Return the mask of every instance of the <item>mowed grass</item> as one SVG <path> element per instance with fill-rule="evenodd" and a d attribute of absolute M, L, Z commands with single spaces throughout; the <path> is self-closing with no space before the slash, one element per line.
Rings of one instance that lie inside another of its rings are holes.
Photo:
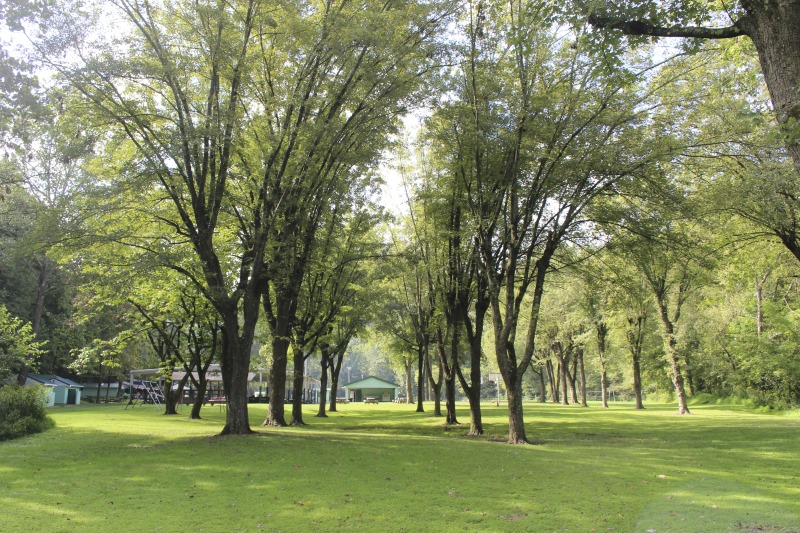
<path fill-rule="evenodd" d="M 672 405 L 650 405 L 641 413 L 628 404 L 619 402 L 608 409 L 526 404 L 527 431 L 536 446 L 505 445 L 507 427 L 505 408 L 484 404 L 485 439 L 467 438 L 468 409 L 460 408 L 461 426 L 445 429 L 440 418 L 414 412 L 414 406 L 348 404 L 326 419 L 314 418 L 314 406 L 308 406 L 304 428 L 262 428 L 265 406 L 251 405 L 251 422 L 260 435 L 244 437 L 217 437 L 225 415 L 219 407 L 205 407 L 202 421 L 191 421 L 183 415 L 165 418 L 157 408 L 91 405 L 51 410 L 58 427 L 46 433 L 0 444 L 0 531 L 188 531 L 457 531 L 598 531 L 635 532 L 800 531 L 800 417 L 797 413 L 771 414 L 733 406 L 693 406 L 693 416 L 676 416 Z"/>

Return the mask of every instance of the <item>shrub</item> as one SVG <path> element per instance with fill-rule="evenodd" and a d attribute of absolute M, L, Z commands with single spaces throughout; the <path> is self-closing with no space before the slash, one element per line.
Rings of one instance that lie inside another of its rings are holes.
<path fill-rule="evenodd" d="M 29 434 L 41 432 L 52 427 L 55 423 L 46 415 L 46 396 L 47 392 L 44 387 L 20 387 L 15 385 L 0 388 L 0 441 L 16 438 Z"/>

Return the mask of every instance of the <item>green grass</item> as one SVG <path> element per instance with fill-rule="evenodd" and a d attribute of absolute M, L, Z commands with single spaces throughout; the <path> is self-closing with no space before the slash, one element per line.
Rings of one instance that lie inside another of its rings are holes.
<path fill-rule="evenodd" d="M 742 406 L 694 405 L 692 417 L 676 417 L 673 406 L 650 404 L 645 412 L 635 412 L 630 404 L 614 404 L 610 410 L 531 404 L 526 406 L 527 433 L 539 443 L 533 447 L 506 445 L 505 408 L 484 405 L 487 438 L 467 439 L 468 413 L 466 406 L 458 412 L 464 425 L 449 430 L 429 414 L 416 414 L 411 406 L 349 404 L 327 419 L 316 419 L 309 405 L 305 428 L 260 428 L 265 406 L 251 406 L 251 421 L 260 436 L 216 438 L 224 416 L 219 407 L 205 407 L 202 421 L 163 416 L 153 407 L 87 406 L 51 410 L 58 427 L 45 433 L 0 444 L 0 531 L 166 531 L 398 531 L 669 532 L 800 532 L 800 415 L 765 414 Z"/>

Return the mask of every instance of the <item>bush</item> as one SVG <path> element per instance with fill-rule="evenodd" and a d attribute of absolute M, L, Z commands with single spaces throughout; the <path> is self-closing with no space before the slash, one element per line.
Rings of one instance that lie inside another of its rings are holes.
<path fill-rule="evenodd" d="M 47 392 L 44 387 L 31 387 L 5 386 L 0 389 L 0 441 L 16 438 L 26 435 L 41 432 L 52 427 L 55 423 L 46 415 L 46 396 Z"/>

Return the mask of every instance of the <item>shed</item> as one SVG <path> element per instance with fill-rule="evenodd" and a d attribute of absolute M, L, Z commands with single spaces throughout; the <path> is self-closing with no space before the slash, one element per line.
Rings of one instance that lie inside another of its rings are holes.
<path fill-rule="evenodd" d="M 29 374 L 26 381 L 26 385 L 45 385 L 52 390 L 49 403 L 61 405 L 71 404 L 80 405 L 82 385 L 76 382 L 66 378 L 52 374 Z"/>
<path fill-rule="evenodd" d="M 394 401 L 397 397 L 400 386 L 396 384 L 373 376 L 370 376 L 365 378 L 345 385 L 346 396 L 351 401 L 359 402 L 364 401 L 368 398 L 374 398 L 379 401 L 388 402 Z"/>

